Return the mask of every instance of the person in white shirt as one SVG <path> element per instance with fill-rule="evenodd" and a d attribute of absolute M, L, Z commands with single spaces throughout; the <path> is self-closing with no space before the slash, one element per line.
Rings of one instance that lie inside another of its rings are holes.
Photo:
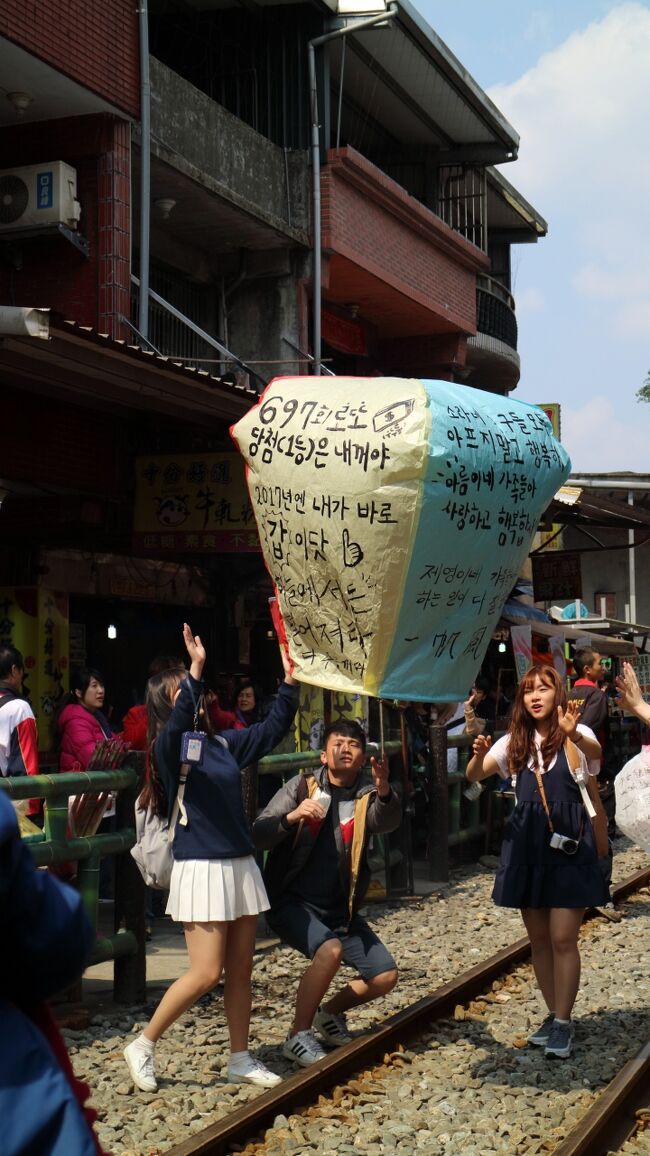
<path fill-rule="evenodd" d="M 519 683 L 508 734 L 494 744 L 482 734 L 475 739 L 466 775 L 472 783 L 496 774 L 513 780 L 517 804 L 506 828 L 493 894 L 496 905 L 519 908 L 530 939 L 533 966 L 549 1015 L 528 1041 L 545 1048 L 546 1054 L 565 1057 L 572 1051 L 573 1029 L 571 1014 L 579 986 L 580 966 L 578 935 L 586 907 L 604 905 L 608 900 L 607 888 L 599 867 L 594 834 L 580 788 L 598 769 L 601 748 L 590 729 L 578 724 L 579 705 L 567 701 L 565 684 L 551 665 L 532 666 Z"/>

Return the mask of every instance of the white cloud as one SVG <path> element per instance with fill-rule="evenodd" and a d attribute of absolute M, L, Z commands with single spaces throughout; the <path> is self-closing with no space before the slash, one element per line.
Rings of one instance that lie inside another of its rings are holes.
<path fill-rule="evenodd" d="M 650 269 L 616 268 L 607 268 L 603 265 L 590 262 L 581 267 L 573 277 L 573 285 L 577 292 L 588 300 L 611 303 L 613 307 L 612 328 L 614 334 L 624 337 L 650 339 Z"/>
<path fill-rule="evenodd" d="M 650 298 L 650 230 L 645 226 L 650 199 L 650 151 L 647 146 L 650 97 L 650 7 L 635 1 L 614 6 L 606 16 L 571 36 L 556 49 L 543 55 L 534 67 L 512 84 L 494 87 L 489 94 L 522 136 L 519 161 L 504 171 L 549 221 L 549 239 L 541 243 L 557 254 L 558 271 L 578 295 L 595 304 L 608 302 L 608 312 L 601 312 L 605 329 L 630 336 L 647 337 L 646 306 L 640 303 L 636 316 L 631 306 L 641 297 Z"/>
<path fill-rule="evenodd" d="M 590 397 L 582 408 L 574 409 L 563 406 L 561 415 L 562 429 L 562 442 L 570 456 L 574 473 L 583 472 L 595 473 L 633 470 L 647 473 L 648 445 L 648 418 L 650 407 L 647 403 L 638 402 L 638 422 L 622 420 L 613 401 L 602 395 Z"/>
<path fill-rule="evenodd" d="M 641 294 L 650 294 L 650 270 L 636 270 L 632 274 L 623 270 L 607 268 L 594 262 L 589 262 L 578 269 L 573 279 L 573 283 L 577 290 L 586 297 L 607 301 L 616 300 L 622 297 L 636 297 Z"/>
<path fill-rule="evenodd" d="M 543 294 L 541 290 L 534 286 L 529 286 L 517 294 L 516 303 L 517 315 L 521 317 L 522 315 L 542 312 L 546 307 L 546 302 Z"/>
<path fill-rule="evenodd" d="M 634 339 L 639 338 L 645 341 L 650 341 L 650 296 L 644 299 L 631 301 L 620 307 L 616 312 L 614 329 L 617 335 Z M 647 360 L 650 362 L 650 352 Z"/>

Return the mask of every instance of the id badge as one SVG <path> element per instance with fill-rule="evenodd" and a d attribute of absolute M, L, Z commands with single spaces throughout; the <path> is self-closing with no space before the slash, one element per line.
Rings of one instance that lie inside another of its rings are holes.
<path fill-rule="evenodd" d="M 181 746 L 181 762 L 185 762 L 192 765 L 202 765 L 206 738 L 206 733 L 194 731 L 183 732 Z"/>

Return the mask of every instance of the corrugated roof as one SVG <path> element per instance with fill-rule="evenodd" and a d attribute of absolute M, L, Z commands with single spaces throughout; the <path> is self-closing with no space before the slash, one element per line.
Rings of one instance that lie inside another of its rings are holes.
<path fill-rule="evenodd" d="M 236 396 L 249 398 L 251 405 L 258 397 L 257 392 L 249 386 L 224 380 L 206 370 L 166 356 L 137 344 L 114 338 L 90 326 L 84 326 L 53 311 L 50 315 L 50 327 L 75 336 L 100 346 L 109 351 L 118 352 L 137 359 L 147 364 L 155 364 L 157 368 L 185 376 Z"/>

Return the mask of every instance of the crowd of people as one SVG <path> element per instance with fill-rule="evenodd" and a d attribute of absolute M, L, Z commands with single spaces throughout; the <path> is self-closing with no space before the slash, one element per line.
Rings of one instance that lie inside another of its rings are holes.
<path fill-rule="evenodd" d="M 166 912 L 183 927 L 188 955 L 188 970 L 168 988 L 145 1028 L 123 1052 L 134 1086 L 145 1092 L 156 1091 L 156 1043 L 173 1022 L 224 977 L 223 1000 L 230 1041 L 228 1079 L 271 1088 L 281 1079 L 249 1051 L 251 980 L 258 917 L 263 913 L 276 936 L 308 960 L 297 990 L 293 1023 L 281 1050 L 300 1067 L 321 1061 L 327 1047 L 343 1046 L 353 1038 L 345 1016 L 357 1006 L 387 994 L 399 980 L 397 962 L 359 911 L 370 881 L 367 854 L 369 839 L 398 829 L 403 808 L 384 757 L 366 759 L 366 733 L 357 722 L 341 719 L 325 728 L 318 770 L 297 775 L 273 792 L 250 826 L 242 798 L 241 769 L 270 753 L 293 725 L 299 690 L 283 653 L 284 679 L 272 700 L 263 706 L 257 688 L 249 681 L 239 686 L 231 709 L 223 707 L 202 681 L 207 654 L 200 638 L 184 623 L 185 658 L 165 657 L 152 662 L 145 703 L 128 711 L 122 733 L 134 749 L 145 750 L 146 774 L 137 806 L 169 823 L 173 838 L 173 865 Z M 514 790 L 515 806 L 504 835 L 493 893 L 495 905 L 518 908 L 531 942 L 534 971 L 545 1006 L 545 1017 L 529 1041 L 550 1056 L 567 1057 L 573 1046 L 573 1010 L 580 978 L 578 934 L 586 908 L 611 902 L 591 803 L 607 740 L 599 653 L 587 648 L 574 657 L 578 677 L 571 691 L 552 665 L 536 664 L 521 679 L 509 708 L 508 733 L 493 741 L 497 715 L 492 686 L 478 679 L 464 704 L 437 704 L 435 723 L 468 734 L 473 741 L 466 776 L 471 785 L 496 776 Z M 1 905 L 12 947 L 3 957 L 4 993 L 27 1046 L 35 1031 L 57 1038 L 45 1011 L 32 1007 L 25 996 L 46 997 L 84 964 L 90 941 L 75 892 L 45 872 L 35 872 L 20 841 L 12 808 L 0 790 Z M 96 747 L 114 733 L 104 709 L 104 679 L 95 668 L 77 672 L 56 717 L 61 771 L 86 768 Z M 37 738 L 33 712 L 20 692 L 25 663 L 15 647 L 0 647 L 0 772 L 5 775 L 38 773 Z M 54 1053 L 68 1125 L 82 1137 L 74 1151 L 99 1151 L 79 1088 L 57 1042 Z M 625 663 L 617 684 L 620 706 L 650 724 L 650 713 L 631 665 Z M 415 762 L 425 754 L 431 710 L 412 703 L 408 714 Z M 329 989 L 343 964 L 352 974 L 332 995 Z M 30 918 L 46 908 L 61 920 L 43 918 L 41 930 Z M 38 971 L 39 983 L 28 992 L 24 978 Z M 7 1052 L 0 1046 L 0 1073 L 8 1068 Z M 48 964 L 39 969 L 39 953 L 47 953 Z M 6 1082 L 0 1086 L 3 1114 Z"/>

